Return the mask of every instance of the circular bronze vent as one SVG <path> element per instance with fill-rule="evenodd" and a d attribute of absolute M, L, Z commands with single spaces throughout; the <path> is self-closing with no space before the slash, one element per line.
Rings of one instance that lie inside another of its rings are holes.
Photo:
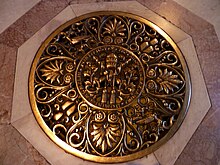
<path fill-rule="evenodd" d="M 131 14 L 119 12 L 97 12 L 81 16 L 70 21 L 61 26 L 47 38 L 38 51 L 32 65 L 29 80 L 29 93 L 31 105 L 35 116 L 39 124 L 45 132 L 55 143 L 68 152 L 84 159 L 99 162 L 111 163 L 128 161 L 142 157 L 152 152 L 165 142 L 171 138 L 182 122 L 187 111 L 190 97 L 190 81 L 187 66 L 181 53 L 177 46 L 169 36 L 157 26 L 145 19 Z"/>

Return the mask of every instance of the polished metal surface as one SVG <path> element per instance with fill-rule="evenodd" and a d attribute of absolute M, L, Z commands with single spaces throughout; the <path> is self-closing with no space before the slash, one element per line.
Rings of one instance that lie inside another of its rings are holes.
<path fill-rule="evenodd" d="M 156 25 L 141 17 L 127 13 L 119 12 L 97 12 L 81 16 L 70 21 L 61 26 L 47 38 L 38 51 L 33 62 L 29 78 L 29 95 L 32 109 L 39 124 L 52 141 L 68 152 L 84 159 L 97 162 L 110 163 L 123 162 L 136 159 L 144 156 L 154 151 L 172 137 L 182 122 L 187 111 L 191 93 L 190 79 L 186 63 L 178 47 L 168 35 Z"/>

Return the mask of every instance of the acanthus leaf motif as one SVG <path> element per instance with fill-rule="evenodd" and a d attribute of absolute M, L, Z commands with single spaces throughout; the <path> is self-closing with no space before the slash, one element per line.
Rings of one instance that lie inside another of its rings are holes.
<path fill-rule="evenodd" d="M 179 89 L 179 86 L 178 85 L 183 83 L 178 77 L 178 75 L 174 74 L 173 71 L 168 71 L 168 69 L 166 68 L 163 70 L 159 68 L 159 75 L 156 79 L 156 82 L 159 83 L 160 89 L 159 87 L 159 92 L 164 91 L 165 91 L 167 95 L 168 93 L 169 95 L 170 91 L 174 92 L 174 88 Z"/>
<path fill-rule="evenodd" d="M 43 73 L 42 76 L 43 77 L 47 78 L 46 79 L 47 82 L 49 79 L 50 83 L 54 83 L 52 82 L 57 81 L 57 83 L 60 83 L 60 76 L 63 75 L 63 70 L 62 68 L 63 62 L 58 62 L 58 60 L 54 60 L 56 61 L 54 63 L 50 62 L 50 63 L 44 66 L 46 67 L 39 70 Z"/>
<path fill-rule="evenodd" d="M 96 143 L 95 147 L 98 148 L 99 146 L 104 154 L 108 147 L 112 148 L 112 143 L 117 143 L 116 137 L 120 137 L 119 128 L 121 128 L 117 125 L 110 125 L 107 123 L 103 124 L 94 124 L 93 127 L 93 132 L 92 130 L 91 134 L 93 137 L 92 141 Z"/>
<path fill-rule="evenodd" d="M 117 35 L 121 36 L 125 36 L 125 33 L 126 29 L 124 23 L 123 25 L 121 21 L 117 21 L 117 20 L 115 17 L 113 21 L 111 20 L 110 19 L 108 23 L 106 23 L 106 27 L 104 27 L 105 31 L 104 30 L 103 34 L 107 34 L 105 33 L 112 35 L 110 36 L 115 37 Z"/>

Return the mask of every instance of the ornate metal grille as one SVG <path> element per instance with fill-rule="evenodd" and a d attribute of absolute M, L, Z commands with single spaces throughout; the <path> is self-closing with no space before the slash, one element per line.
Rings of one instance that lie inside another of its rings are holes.
<path fill-rule="evenodd" d="M 35 116 L 40 125 L 48 136 L 57 144 L 68 152 L 85 159 L 98 162 L 107 162 L 111 163 L 129 161 L 143 156 L 155 150 L 172 136 L 181 124 L 187 111 L 190 97 L 190 81 L 187 66 L 179 49 L 169 36 L 158 27 L 152 23 L 138 16 L 126 13 L 118 12 L 96 12 L 73 19 L 60 27 L 53 33 L 48 38 L 42 45 L 38 51 L 32 65 L 29 80 L 29 93 L 31 105 Z"/>

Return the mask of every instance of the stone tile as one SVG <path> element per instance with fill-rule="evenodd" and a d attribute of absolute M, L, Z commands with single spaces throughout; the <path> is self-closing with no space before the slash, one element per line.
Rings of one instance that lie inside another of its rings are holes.
<path fill-rule="evenodd" d="M 17 48 L 24 43 L 27 38 L 26 39 L 25 35 L 20 32 L 12 25 L 13 26 L 11 26 L 4 31 L 4 32 L 0 34 L 0 44 L 4 44 L 10 47 Z"/>
<path fill-rule="evenodd" d="M 19 44 L 14 44 L 17 46 L 19 46 L 27 39 L 29 38 L 35 33 L 48 22 L 60 12 L 67 6 L 67 2 L 64 0 L 42 0 L 29 11 L 25 14 L 12 25 L 10 27 L 11 30 L 8 32 L 6 34 L 5 39 L 2 39 L 3 41 L 2 42 L 4 42 L 11 46 L 13 42 L 13 36 L 14 36 L 19 39 Z M 10 31 L 13 33 L 16 33 L 11 37 L 7 38 L 7 34 L 11 36 Z M 20 42 L 21 39 L 23 42 L 21 43 Z M 1 38 L 0 41 L 1 42 Z"/>
<path fill-rule="evenodd" d="M 168 21 L 172 22 L 172 24 L 173 24 L 181 29 L 191 36 L 195 33 L 199 33 L 201 34 L 204 28 L 205 29 L 210 27 L 213 26 L 203 19 L 197 16 L 188 10 L 184 8 L 180 5 L 172 0 L 147 0 L 149 1 L 142 0 L 138 0 L 138 2 L 139 2 L 155 12 L 164 18 Z"/>
<path fill-rule="evenodd" d="M 139 3 L 134 1 L 123 1 L 121 2 L 113 2 L 115 3 L 109 2 L 92 3 L 88 4 L 77 4 L 71 5 L 75 14 L 78 16 L 91 12 L 98 11 L 104 11 L 102 10 L 109 11 L 121 11 L 131 13 L 142 16 L 143 17 L 151 21 L 160 27 L 167 33 L 169 34 L 174 41 L 178 43 L 179 42 L 185 39 L 191 37 L 185 33 L 181 30 L 179 29 L 169 22 L 162 18 L 158 15 L 148 9 Z"/>
<path fill-rule="evenodd" d="M 218 0 L 213 0 L 211 1 L 207 0 L 199 1 L 201 0 L 196 0 L 192 2 L 193 1 L 187 0 L 174 0 L 182 6 L 194 13 L 200 17 L 211 23 L 215 28 L 215 30 L 218 36 L 218 40 L 220 41 L 220 1 Z"/>
<path fill-rule="evenodd" d="M 1 33 L 8 27 L 13 23 L 20 17 L 35 5 L 41 0 L 28 0 L 30 1 L 22 0 L 3 0 L 5 1 L 1 1 L 0 12 L 1 17 L 0 18 L 0 33 Z"/>
<path fill-rule="evenodd" d="M 206 114 L 211 106 L 211 105 L 206 87 L 202 73 L 194 46 L 191 38 L 190 38 L 178 43 L 178 45 L 183 53 L 189 68 L 191 80 L 192 88 L 192 95 L 190 104 L 188 112 L 181 126 L 171 139 L 157 150 L 155 151 L 155 155 L 160 163 L 160 164 L 165 165 L 170 165 L 174 164 L 176 160 L 181 153 L 188 142 L 199 125 L 203 118 Z"/>
<path fill-rule="evenodd" d="M 136 1 L 134 0 L 82 0 L 84 1 L 80 0 L 67 0 L 69 4 L 80 4 L 95 3 L 106 2 L 110 2 L 125 1 Z"/>
<path fill-rule="evenodd" d="M 158 9 L 160 6 L 162 2 L 167 2 L 163 0 L 147 0 L 149 1 L 143 0 L 137 0 L 138 2 L 150 9 L 155 12 L 157 9 L 158 11 Z"/>
<path fill-rule="evenodd" d="M 194 34 L 194 39 L 195 45 L 197 49 L 198 56 L 207 86 L 210 97 L 211 98 L 212 106 L 211 112 L 207 115 L 211 115 L 217 111 L 220 111 L 220 101 L 219 103 L 220 93 L 220 67 L 219 62 L 220 64 L 219 52 L 220 54 L 220 44 L 217 37 L 213 27 L 206 29 L 204 29 L 203 34 L 203 35 L 198 34 Z"/>
<path fill-rule="evenodd" d="M 8 124 L 6 124 L 0 124 L 0 130 L 4 127 L 6 127 L 4 126 Z"/>
<path fill-rule="evenodd" d="M 198 57 L 204 74 L 204 78 L 205 78 L 211 99 L 214 99 L 215 96 L 215 103 L 218 103 L 216 93 L 219 97 L 220 90 L 219 92 L 220 83 L 219 85 L 220 78 L 219 76 L 220 74 L 220 64 L 219 66 L 220 60 L 219 56 L 220 50 L 220 44 L 217 37 L 215 32 L 214 27 L 211 27 L 203 30 L 202 36 L 200 33 L 194 34 L 194 42 L 197 49 Z M 219 106 L 218 106 L 214 108 L 219 108 Z"/>
<path fill-rule="evenodd" d="M 103 2 L 103 1 L 98 3 L 94 3 L 78 4 L 72 4 L 71 6 L 78 17 L 79 16 L 88 13 L 98 11 L 121 11 L 126 12 L 135 13 L 139 15 L 144 12 L 148 12 L 148 9 L 147 9 L 139 3 L 135 1 L 129 1 L 111 2 Z"/>
<path fill-rule="evenodd" d="M 12 48 L 2 44 L 0 44 L 0 71 L 1 69 L 0 78 L 0 97 L 1 95 L 0 104 L 0 124 L 5 123 L 9 123 L 10 121 L 11 112 L 12 104 L 13 89 L 14 79 L 15 66 L 16 56 L 16 49 Z"/>
<path fill-rule="evenodd" d="M 220 40 L 220 17 L 218 17 L 215 24 L 214 25 L 218 38 L 219 42 Z"/>
<path fill-rule="evenodd" d="M 184 165 L 188 164 L 197 165 L 218 165 L 220 162 L 220 157 L 219 159 L 220 151 L 220 142 L 219 144 L 220 138 L 220 125 L 219 121 L 220 115 L 220 111 L 218 111 L 211 117 L 207 118 L 208 114 L 206 117 L 199 127 L 198 128 L 192 139 L 191 139 L 179 158 L 177 160 L 175 164 L 176 165 Z"/>
<path fill-rule="evenodd" d="M 23 117 L 29 113 L 31 113 L 28 94 L 28 78 L 31 65 L 34 57 L 37 51 L 42 43 L 48 36 L 50 34 L 57 28 L 64 23 L 71 19 L 75 17 L 75 15 L 70 7 L 68 7 L 65 9 L 49 22 L 39 31 L 30 39 L 25 42 L 18 50 L 18 55 L 16 67 L 15 85 L 14 90 L 13 109 L 17 111 L 12 113 L 12 117 L 11 122 L 15 121 Z M 20 104 L 24 105 L 22 106 L 16 106 Z"/>
<path fill-rule="evenodd" d="M 32 147 L 30 143 L 26 141 L 24 137 L 20 135 L 16 129 L 14 129 L 11 125 L 7 125 L 0 129 L 0 151 L 1 149 L 0 156 L 0 164 L 5 165 L 10 165 L 14 164 L 19 165 L 23 165 L 28 159 L 34 165 L 49 165 L 45 159 Z"/>
<path fill-rule="evenodd" d="M 195 1 L 187 0 L 173 0 L 175 1 L 179 4 L 192 12 L 201 17 L 212 24 L 216 24 L 215 23 L 216 18 L 220 16 L 220 1 L 218 0 L 211 0 L 213 1 L 207 0 L 193 0 Z"/>

